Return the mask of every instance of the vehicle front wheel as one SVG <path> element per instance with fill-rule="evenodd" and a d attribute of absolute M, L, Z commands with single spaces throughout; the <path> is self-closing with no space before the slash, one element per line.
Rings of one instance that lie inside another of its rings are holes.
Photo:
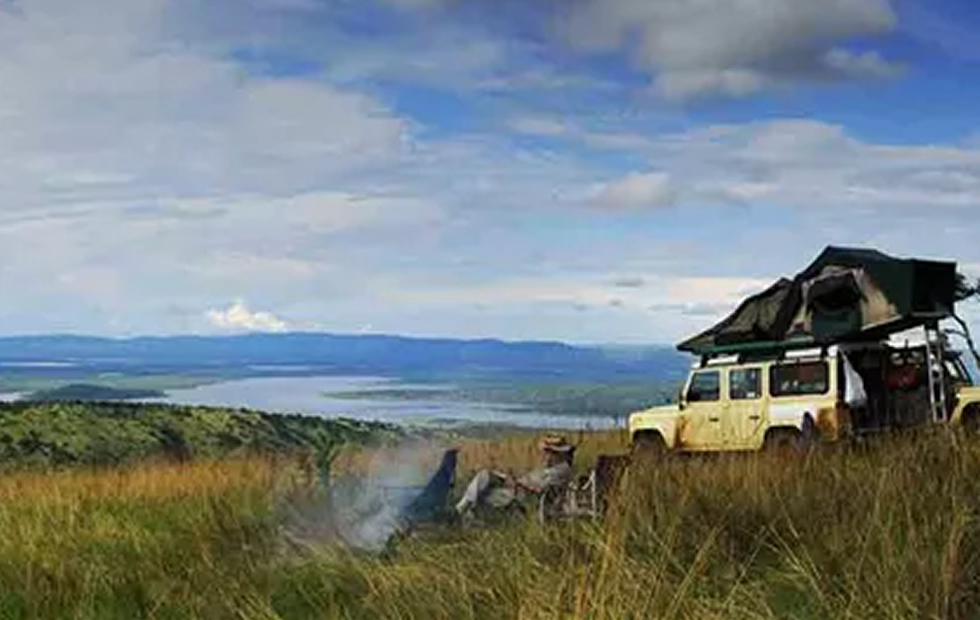
<path fill-rule="evenodd" d="M 660 434 L 656 432 L 640 432 L 634 435 L 632 445 L 632 454 L 635 460 L 642 462 L 654 462 L 663 458 L 667 452 L 667 448 L 664 440 Z"/>
<path fill-rule="evenodd" d="M 980 406 L 971 403 L 964 411 L 962 415 L 962 426 L 966 434 L 971 437 L 976 437 L 980 436 Z"/>

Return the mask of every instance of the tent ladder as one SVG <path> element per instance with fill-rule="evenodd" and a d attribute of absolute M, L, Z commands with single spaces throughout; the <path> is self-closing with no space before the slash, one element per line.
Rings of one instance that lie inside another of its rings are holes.
<path fill-rule="evenodd" d="M 928 378 L 930 404 L 932 421 L 938 423 L 946 421 L 948 413 L 945 379 L 947 373 L 944 365 L 945 355 L 943 348 L 943 338 L 937 323 L 925 326 L 926 354 L 926 363 Z"/>

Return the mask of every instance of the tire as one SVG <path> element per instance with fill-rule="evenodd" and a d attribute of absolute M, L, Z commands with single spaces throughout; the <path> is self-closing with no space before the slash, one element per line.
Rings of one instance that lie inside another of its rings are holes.
<path fill-rule="evenodd" d="M 640 462 L 656 462 L 664 458 L 667 452 L 667 448 L 663 437 L 658 433 L 654 431 L 640 431 L 634 435 L 632 445 L 632 455 L 634 459 Z"/>
<path fill-rule="evenodd" d="M 803 454 L 805 447 L 805 441 L 802 433 L 796 429 L 788 428 L 778 428 L 769 431 L 766 436 L 763 448 L 764 452 L 774 454 Z"/>
<path fill-rule="evenodd" d="M 966 435 L 970 437 L 976 437 L 980 436 L 980 407 L 970 404 L 962 414 L 962 427 Z"/>

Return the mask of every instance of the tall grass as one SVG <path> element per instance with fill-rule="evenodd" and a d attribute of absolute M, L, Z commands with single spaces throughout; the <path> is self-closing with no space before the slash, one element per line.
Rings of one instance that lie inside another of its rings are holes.
<path fill-rule="evenodd" d="M 122 471 L 16 475 L 0 478 L 0 618 L 142 618 L 231 617 L 228 600 L 255 577 L 255 562 L 262 560 L 273 541 L 275 516 L 271 500 L 275 481 L 270 463 L 260 461 L 233 461 L 187 465 L 155 465 Z"/>
<path fill-rule="evenodd" d="M 604 523 L 577 521 L 542 528 L 529 521 L 470 531 L 448 531 L 403 541 L 393 556 L 370 556 L 329 544 L 293 549 L 283 545 L 281 502 L 309 489 L 299 470 L 258 460 L 154 467 L 107 473 L 11 476 L 0 481 L 0 618 L 412 618 L 603 619 L 658 618 L 725 619 L 967 619 L 980 617 L 980 444 L 940 432 L 854 449 L 821 450 L 806 457 L 755 455 L 679 459 L 629 471 Z M 460 468 L 466 473 L 486 464 L 522 470 L 535 459 L 535 437 L 521 435 L 496 442 L 465 443 Z M 579 464 L 585 468 L 598 452 L 622 450 L 619 435 L 608 433 L 580 437 Z"/>

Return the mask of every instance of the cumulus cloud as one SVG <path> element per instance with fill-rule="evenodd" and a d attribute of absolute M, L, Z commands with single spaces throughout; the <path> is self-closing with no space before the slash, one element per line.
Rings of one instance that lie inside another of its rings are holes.
<path fill-rule="evenodd" d="M 904 67 L 898 64 L 887 61 L 876 51 L 858 53 L 839 48 L 835 48 L 828 51 L 824 57 L 824 64 L 842 77 L 865 78 L 891 78 L 899 76 L 903 71 Z"/>
<path fill-rule="evenodd" d="M 582 0 L 554 5 L 547 2 L 523 3 L 523 11 L 508 7 L 520 31 L 536 32 L 545 42 L 581 53 L 619 53 L 630 59 L 636 68 L 648 74 L 658 95 L 669 100 L 683 101 L 708 97 L 744 97 L 766 89 L 787 87 L 798 83 L 893 78 L 904 68 L 875 51 L 856 51 L 847 45 L 856 40 L 867 41 L 890 34 L 897 28 L 899 16 L 892 3 L 907 0 Z M 386 0 L 390 4 L 405 8 L 442 9 L 439 14 L 450 14 L 465 7 L 490 12 L 492 7 L 504 14 L 498 3 L 456 2 L 449 0 Z M 511 46 L 521 40 L 505 29 Z M 909 11 L 912 17 L 929 13 Z"/>
<path fill-rule="evenodd" d="M 629 208 L 646 208 L 667 206 L 673 204 L 675 197 L 674 187 L 669 174 L 658 172 L 634 173 L 622 178 L 603 185 L 598 189 L 592 199 L 593 204 L 600 207 L 616 209 Z"/>
<path fill-rule="evenodd" d="M 284 332 L 290 329 L 290 324 L 286 321 L 269 312 L 263 311 L 251 311 L 242 300 L 237 300 L 225 309 L 213 309 L 208 311 L 206 315 L 211 325 L 220 329 L 268 332 Z"/>
<path fill-rule="evenodd" d="M 288 194 L 391 161 L 406 145 L 409 130 L 405 123 L 376 100 L 359 92 L 340 89 L 314 76 L 309 79 L 252 75 L 213 50 L 181 44 L 180 34 L 169 31 L 168 4 L 158 0 L 101 0 L 99 11 L 63 0 L 47 0 L 21 4 L 17 11 L 0 11 L 0 83 L 9 84 L 0 110 L 0 162 L 8 172 L 0 182 L 0 198 L 6 212 L 43 205 L 142 201 L 149 198 L 249 192 L 275 195 Z"/>
<path fill-rule="evenodd" d="M 734 304 L 750 286 L 740 276 L 792 269 L 831 234 L 808 226 L 825 211 L 841 237 L 917 250 L 930 242 L 918 229 L 903 233 L 893 216 L 928 211 L 933 218 L 948 215 L 932 243 L 975 253 L 979 164 L 974 143 L 910 147 L 868 142 L 835 125 L 800 120 L 727 125 L 663 135 L 661 127 L 687 123 L 666 106 L 636 106 L 634 81 L 567 73 L 590 63 L 550 64 L 549 41 L 513 38 L 500 17 L 487 25 L 406 11 L 428 1 L 403 1 L 397 22 L 382 21 L 369 38 L 356 28 L 342 32 L 363 4 L 307 0 L 215 0 L 205 3 L 162 0 L 98 0 L 96 7 L 66 0 L 35 0 L 0 9 L 0 84 L 6 84 L 0 108 L 0 290 L 17 290 L 17 304 L 0 308 L 2 330 L 113 330 L 119 325 L 155 332 L 275 328 L 325 324 L 332 330 L 357 330 L 367 322 L 379 331 L 525 337 L 661 340 L 699 326 L 688 317 Z M 739 96 L 804 80 L 883 78 L 897 70 L 888 56 L 849 48 L 849 37 L 888 31 L 892 24 L 883 3 L 819 0 L 805 4 L 756 0 L 760 11 L 741 0 L 694 15 L 691 1 L 581 0 L 561 5 L 573 15 L 563 28 L 575 52 L 628 50 L 662 96 L 682 100 L 712 93 Z M 428 96 L 439 110 L 462 101 L 458 120 L 409 115 Z M 689 227 L 691 204 L 710 209 L 711 223 Z M 769 207 L 763 216 L 741 219 L 731 204 Z M 637 11 L 625 34 L 607 28 L 624 11 Z M 226 302 L 238 298 L 261 299 L 273 314 Z M 529 13 L 526 2 L 477 5 Z M 596 10 L 593 32 L 573 21 Z M 561 140 L 515 140 L 515 134 Z"/>
<path fill-rule="evenodd" d="M 894 73 L 898 68 L 876 54 L 859 55 L 840 46 L 851 39 L 887 34 L 896 27 L 897 18 L 888 0 L 692 0 L 585 0 L 565 15 L 558 28 L 568 43 L 584 51 L 627 51 L 638 66 L 651 72 L 657 92 L 670 99 L 687 99 L 710 95 L 745 96 L 766 88 L 801 81 L 880 77 Z"/>
<path fill-rule="evenodd" d="M 929 213 L 931 217 L 959 218 L 976 216 L 980 201 L 980 149 L 973 146 L 902 145 L 867 142 L 851 136 L 843 127 L 814 120 L 789 119 L 734 125 L 713 126 L 650 140 L 638 152 L 650 159 L 656 171 L 648 173 L 632 173 L 607 185 L 601 194 L 607 202 L 657 206 L 654 196 L 663 195 L 682 205 L 714 204 L 767 205 L 827 210 L 846 208 L 853 214 L 896 216 Z"/>

